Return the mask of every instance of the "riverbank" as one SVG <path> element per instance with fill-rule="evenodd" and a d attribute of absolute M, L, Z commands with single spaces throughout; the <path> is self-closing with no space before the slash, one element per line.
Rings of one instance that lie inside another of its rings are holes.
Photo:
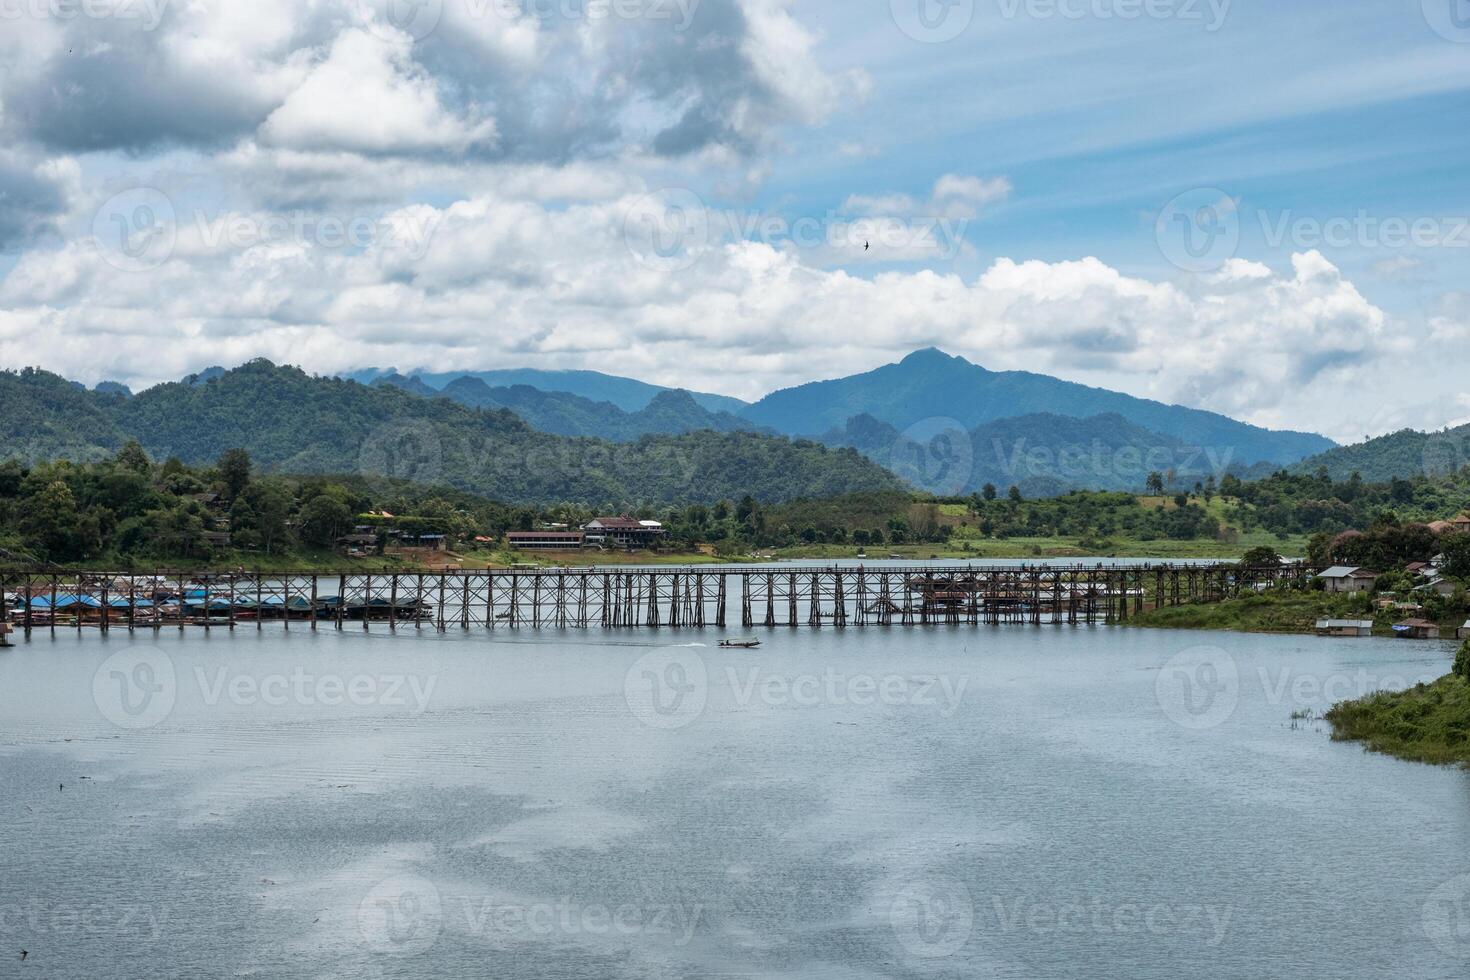
<path fill-rule="evenodd" d="M 1392 625 L 1412 615 L 1401 611 L 1374 610 L 1365 594 L 1341 594 L 1313 591 L 1288 591 L 1247 595 L 1221 602 L 1168 606 L 1140 613 L 1130 619 L 1127 625 L 1150 628 L 1203 630 L 1224 630 L 1254 633 L 1313 634 L 1317 621 L 1323 619 L 1373 620 L 1373 636 L 1394 637 Z M 1464 614 L 1456 613 L 1439 620 L 1442 638 L 1453 639 L 1456 629 L 1464 620 Z"/>
<path fill-rule="evenodd" d="M 1325 717 L 1333 727 L 1333 740 L 1362 742 L 1366 749 L 1408 760 L 1436 764 L 1455 764 L 1470 768 L 1470 679 L 1453 672 L 1436 681 L 1400 691 L 1381 691 L 1358 700 L 1341 702 L 1329 710 Z M 1465 642 L 1456 660 L 1456 669 L 1463 673 L 1470 673 L 1470 642 Z"/>

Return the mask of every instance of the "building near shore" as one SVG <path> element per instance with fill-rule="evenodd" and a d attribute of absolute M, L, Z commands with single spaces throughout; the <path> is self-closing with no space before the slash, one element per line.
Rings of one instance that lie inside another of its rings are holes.
<path fill-rule="evenodd" d="M 612 546 L 634 549 L 654 547 L 667 532 L 660 521 L 648 520 L 638 520 L 625 515 L 617 517 L 598 517 L 582 526 L 586 545 L 603 547 Z"/>
<path fill-rule="evenodd" d="M 1319 573 L 1316 578 L 1324 582 L 1326 591 L 1337 593 L 1360 592 L 1371 590 L 1378 576 L 1375 572 L 1359 567 L 1353 566 L 1333 566 Z"/>
<path fill-rule="evenodd" d="M 1323 619 L 1316 622 L 1316 633 L 1320 636 L 1355 637 L 1366 637 L 1372 635 L 1373 620 Z"/>
<path fill-rule="evenodd" d="M 513 531 L 507 533 L 507 542 L 509 547 L 519 550 L 563 551 L 580 549 L 584 546 L 585 536 L 582 532 L 554 531 L 539 530 L 535 531 Z"/>
<path fill-rule="evenodd" d="M 1423 619 L 1410 619 L 1396 624 L 1392 627 L 1396 636 L 1403 638 L 1427 640 L 1436 640 L 1440 638 L 1440 629 L 1437 623 Z"/>

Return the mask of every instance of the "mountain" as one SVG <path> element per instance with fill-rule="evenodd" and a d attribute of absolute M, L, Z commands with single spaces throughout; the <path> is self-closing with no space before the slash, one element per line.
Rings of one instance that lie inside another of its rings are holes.
<path fill-rule="evenodd" d="M 609 402 L 626 412 L 635 412 L 645 407 L 659 394 L 672 389 L 632 379 L 585 370 L 565 371 L 550 371 L 530 369 L 503 369 L 477 372 L 415 372 L 415 376 L 430 387 L 441 390 L 464 377 L 476 379 L 491 388 L 525 386 L 548 392 L 563 392 L 596 402 Z M 732 397 L 691 391 L 692 398 L 706 411 L 738 413 L 747 403 Z M 398 375 L 396 370 L 367 369 L 343 374 L 346 378 L 368 384 L 388 375 Z"/>
<path fill-rule="evenodd" d="M 1367 482 L 1386 482 L 1395 478 L 1407 479 L 1417 476 L 1438 476 L 1456 472 L 1470 465 L 1470 424 L 1433 433 L 1406 429 L 1352 445 L 1338 447 L 1304 460 L 1291 469 L 1297 472 L 1310 473 L 1324 467 L 1335 480 L 1347 480 L 1355 471 Z"/>
<path fill-rule="evenodd" d="M 95 460 L 116 451 L 127 439 L 113 416 L 112 409 L 120 400 L 115 396 L 99 395 L 51 373 L 28 368 L 18 372 L 0 372 L 0 456 L 31 460 L 58 456 L 83 461 Z"/>
<path fill-rule="evenodd" d="M 944 495 L 970 494 L 991 483 L 1002 491 L 1015 484 L 1027 497 L 1057 496 L 1076 489 L 1095 490 L 1143 491 L 1150 473 L 1174 473 L 1174 486 L 1188 486 L 1212 476 L 1219 481 L 1229 464 L 1175 438 L 1144 429 L 1113 413 L 1078 419 L 1043 412 L 993 421 L 964 432 L 954 425 L 917 426 L 905 433 L 869 415 L 857 415 L 822 437 L 824 445 L 852 447 L 920 488 Z"/>
<path fill-rule="evenodd" d="M 372 387 L 345 380 L 316 377 L 260 359 L 202 382 L 196 379 L 160 385 L 127 399 L 87 391 L 45 372 L 0 373 L 0 408 L 4 408 L 4 456 L 33 459 L 59 456 L 92 459 L 116 452 L 127 439 L 136 438 L 155 459 L 175 456 L 187 463 L 213 462 L 226 448 L 244 447 L 261 468 L 292 473 L 359 473 L 448 486 L 507 502 L 666 503 L 737 499 L 746 494 L 768 501 L 904 487 L 898 479 L 854 451 L 748 432 L 648 436 L 626 444 L 540 433 L 508 410 L 476 410 L 443 398 L 422 398 L 388 384 Z"/>
<path fill-rule="evenodd" d="M 688 391 L 662 390 L 643 408 L 629 413 L 610 402 L 598 402 L 565 392 L 545 391 L 526 385 L 491 387 L 476 377 L 466 376 L 449 383 L 438 395 L 473 408 L 502 408 L 513 412 L 539 430 L 568 436 L 590 436 L 620 442 L 632 441 L 650 434 L 676 434 L 704 430 L 725 432 L 754 430 L 754 424 L 730 413 L 710 411 L 701 406 Z"/>
<path fill-rule="evenodd" d="M 1332 448 L 1334 443 L 1316 434 L 1266 430 L 1214 413 L 1161 403 L 1026 372 L 993 372 L 930 347 L 867 373 L 827 381 L 815 382 L 774 392 L 740 412 L 750 421 L 790 435 L 822 433 L 844 425 L 847 419 L 864 414 L 901 429 L 930 419 L 952 419 L 967 430 L 997 420 L 1041 413 L 1083 419 L 1112 413 L 1143 429 L 1163 434 L 1191 446 L 1206 447 L 1219 457 L 1246 464 L 1262 461 L 1286 465 Z"/>

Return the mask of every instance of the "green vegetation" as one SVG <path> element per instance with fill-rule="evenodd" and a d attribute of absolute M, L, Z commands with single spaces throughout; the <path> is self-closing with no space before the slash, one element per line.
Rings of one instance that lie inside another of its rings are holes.
<path fill-rule="evenodd" d="M 1391 636 L 1390 624 L 1403 618 L 1402 614 L 1376 616 L 1368 594 L 1335 594 L 1311 590 L 1279 590 L 1266 593 L 1244 596 L 1222 602 L 1192 604 L 1148 610 L 1129 620 L 1132 626 L 1177 629 L 1205 629 L 1268 633 L 1311 633 L 1319 619 L 1375 619 L 1375 632 Z"/>
<path fill-rule="evenodd" d="M 46 563 L 118 569 L 143 565 L 241 566 L 265 570 L 341 566 L 344 558 L 334 549 L 338 538 L 370 520 L 365 512 L 382 509 L 402 515 L 396 526 L 410 533 L 437 533 L 470 538 L 481 528 L 507 523 L 510 511 L 500 505 L 444 488 L 434 489 L 400 482 L 353 477 L 330 479 L 254 475 L 248 455 L 237 449 L 225 451 L 216 467 L 190 468 L 174 459 L 155 465 L 137 443 L 128 443 L 114 458 L 95 463 L 54 462 L 27 469 L 14 461 L 0 464 L 0 561 L 16 564 Z M 369 559 L 367 566 L 391 567 L 405 562 L 390 557 Z"/>
<path fill-rule="evenodd" d="M 1414 761 L 1470 766 L 1470 640 L 1460 647 L 1453 672 L 1430 684 L 1421 684 L 1400 692 L 1379 692 L 1358 700 L 1339 703 L 1325 714 L 1333 728 L 1333 739 L 1360 741 L 1369 749 Z"/>
<path fill-rule="evenodd" d="M 353 473 L 444 485 L 499 500 L 540 503 L 630 501 L 659 505 L 736 499 L 746 494 L 762 501 L 831 496 L 853 491 L 903 489 L 900 480 L 854 451 L 748 432 L 701 432 L 643 437 L 630 444 L 538 433 L 508 410 L 475 410 L 442 398 L 421 398 L 389 386 L 371 387 L 257 361 L 207 379 L 161 385 L 131 397 L 85 391 L 45 371 L 0 372 L 0 418 L 4 419 L 0 449 L 5 457 L 31 463 L 61 457 L 82 461 L 105 461 L 132 438 L 157 460 L 174 457 L 190 465 L 206 465 L 228 447 L 242 447 L 267 472 L 290 474 Z"/>

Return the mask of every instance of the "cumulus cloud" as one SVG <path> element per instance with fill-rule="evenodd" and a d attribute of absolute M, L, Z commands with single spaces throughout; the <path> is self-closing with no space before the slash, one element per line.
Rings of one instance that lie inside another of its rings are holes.
<path fill-rule="evenodd" d="M 784 383 L 809 380 L 811 355 L 818 350 L 827 373 L 866 369 L 919 346 L 935 344 L 995 368 L 1026 368 L 1119 385 L 1140 394 L 1207 407 L 1268 424 L 1317 425 L 1334 435 L 1347 423 L 1304 392 L 1319 379 L 1351 377 L 1403 341 L 1392 322 L 1316 251 L 1296 254 L 1287 270 L 1232 265 L 1233 275 L 1164 282 L 1129 276 L 1094 257 L 1062 262 L 996 260 L 974 280 L 925 270 L 861 277 L 824 267 L 800 251 L 747 240 L 670 241 L 677 269 L 651 262 L 627 236 L 630 208 L 648 206 L 648 198 L 605 188 L 554 205 L 538 198 L 539 180 L 527 178 L 441 208 L 420 204 L 371 218 L 363 241 L 322 241 L 312 227 L 224 242 L 184 229 L 169 260 L 151 271 L 126 273 L 108 262 L 105 249 L 79 241 L 55 251 L 26 254 L 0 288 L 0 361 L 42 361 L 89 379 L 118 376 L 118 364 L 137 365 L 125 381 L 137 384 L 259 354 L 330 371 L 368 365 L 472 367 L 534 362 L 545 366 L 603 368 L 614 351 L 621 371 L 668 383 L 722 387 L 747 396 Z M 656 215 L 670 230 L 682 227 L 673 215 Z M 260 227 L 265 215 L 241 216 Z"/>

